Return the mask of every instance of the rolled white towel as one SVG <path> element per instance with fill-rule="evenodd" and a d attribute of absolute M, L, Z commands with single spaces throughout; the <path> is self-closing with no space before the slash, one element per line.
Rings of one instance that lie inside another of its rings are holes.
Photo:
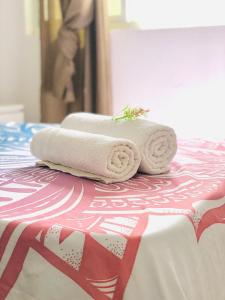
<path fill-rule="evenodd" d="M 176 136 L 174 130 L 167 126 L 151 122 L 149 120 L 140 118 L 132 121 L 126 121 L 116 122 L 112 120 L 112 117 L 87 113 L 75 113 L 67 116 L 62 123 L 61 127 L 70 129 L 74 129 L 92 133 L 107 135 L 112 137 L 129 139 L 137 145 L 141 154 L 141 163 L 139 169 L 140 172 L 151 174 L 160 174 L 169 170 L 169 164 L 176 152 L 177 148 Z"/>
<path fill-rule="evenodd" d="M 59 128 L 46 128 L 35 134 L 31 143 L 31 150 L 32 154 L 42 161 L 39 165 L 46 165 L 51 168 L 66 172 L 78 176 L 98 180 L 107 183 L 120 182 L 130 179 L 137 171 L 141 160 L 139 152 L 135 144 L 129 140 L 109 137 L 105 136 L 72 130 Z"/>

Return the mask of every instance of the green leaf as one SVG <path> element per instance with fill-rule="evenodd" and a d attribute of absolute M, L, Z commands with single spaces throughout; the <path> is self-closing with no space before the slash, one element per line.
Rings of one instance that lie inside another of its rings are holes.
<path fill-rule="evenodd" d="M 117 116 L 113 116 L 113 118 L 112 119 L 117 122 L 122 121 L 129 121 L 134 120 L 141 116 L 145 115 L 145 114 L 150 111 L 139 107 L 134 108 L 130 108 L 127 104 L 122 110 L 122 112 L 121 114 Z"/>

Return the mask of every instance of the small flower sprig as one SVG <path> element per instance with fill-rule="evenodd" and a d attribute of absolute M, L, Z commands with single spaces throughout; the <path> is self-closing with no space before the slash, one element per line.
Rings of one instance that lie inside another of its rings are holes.
<path fill-rule="evenodd" d="M 113 116 L 113 120 L 117 122 L 125 120 L 128 121 L 134 120 L 141 116 L 142 116 L 149 112 L 149 110 L 148 109 L 144 109 L 139 107 L 131 108 L 128 106 L 126 106 L 126 107 L 122 109 L 122 114 L 117 116 Z"/>

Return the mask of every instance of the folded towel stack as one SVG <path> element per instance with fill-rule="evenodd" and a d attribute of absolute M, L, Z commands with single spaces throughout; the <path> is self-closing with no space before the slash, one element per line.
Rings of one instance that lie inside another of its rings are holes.
<path fill-rule="evenodd" d="M 59 128 L 46 128 L 37 133 L 33 138 L 31 144 L 31 150 L 32 154 L 41 160 L 40 165 L 47 165 L 48 167 L 72 174 L 78 176 L 98 180 L 107 183 L 119 182 L 127 180 L 134 176 L 140 164 L 141 159 L 137 147 L 133 142 L 126 139 L 116 138 L 67 129 Z"/>
<path fill-rule="evenodd" d="M 176 136 L 174 130 L 170 127 L 151 122 L 149 120 L 140 118 L 132 121 L 126 121 L 116 122 L 112 120 L 112 117 L 87 113 L 74 113 L 65 118 L 61 125 L 63 128 L 79 130 L 87 132 L 109 136 L 116 138 L 126 138 L 133 142 L 138 146 L 141 156 L 141 162 L 138 171 L 149 174 L 160 174 L 168 171 L 170 162 L 174 156 L 177 149 Z"/>
<path fill-rule="evenodd" d="M 41 160 L 38 164 L 75 175 L 101 181 L 106 183 L 121 182 L 130 179 L 138 171 L 149 174 L 160 174 L 168 171 L 170 162 L 174 156 L 177 149 L 176 136 L 174 130 L 170 127 L 151 122 L 146 119 L 138 118 L 136 120 L 116 122 L 112 120 L 112 117 L 87 113 L 75 113 L 66 117 L 62 123 L 60 128 L 47 128 L 34 135 L 31 145 L 31 150 L 32 154 Z"/>

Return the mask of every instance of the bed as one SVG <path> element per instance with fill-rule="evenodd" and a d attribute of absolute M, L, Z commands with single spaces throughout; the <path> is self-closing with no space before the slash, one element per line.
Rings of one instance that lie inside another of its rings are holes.
<path fill-rule="evenodd" d="M 149 176 L 139 174 L 127 182 L 109 185 L 76 177 L 46 168 L 35 166 L 35 158 L 29 153 L 29 143 L 33 134 L 45 125 L 8 123 L 0 126 L 0 300 L 80 300 L 94 299 L 99 300 L 132 300 L 136 299 L 149 300 L 225 300 L 225 141 L 215 142 L 200 140 L 179 140 L 178 152 L 171 166 L 169 173 L 158 176 Z"/>

